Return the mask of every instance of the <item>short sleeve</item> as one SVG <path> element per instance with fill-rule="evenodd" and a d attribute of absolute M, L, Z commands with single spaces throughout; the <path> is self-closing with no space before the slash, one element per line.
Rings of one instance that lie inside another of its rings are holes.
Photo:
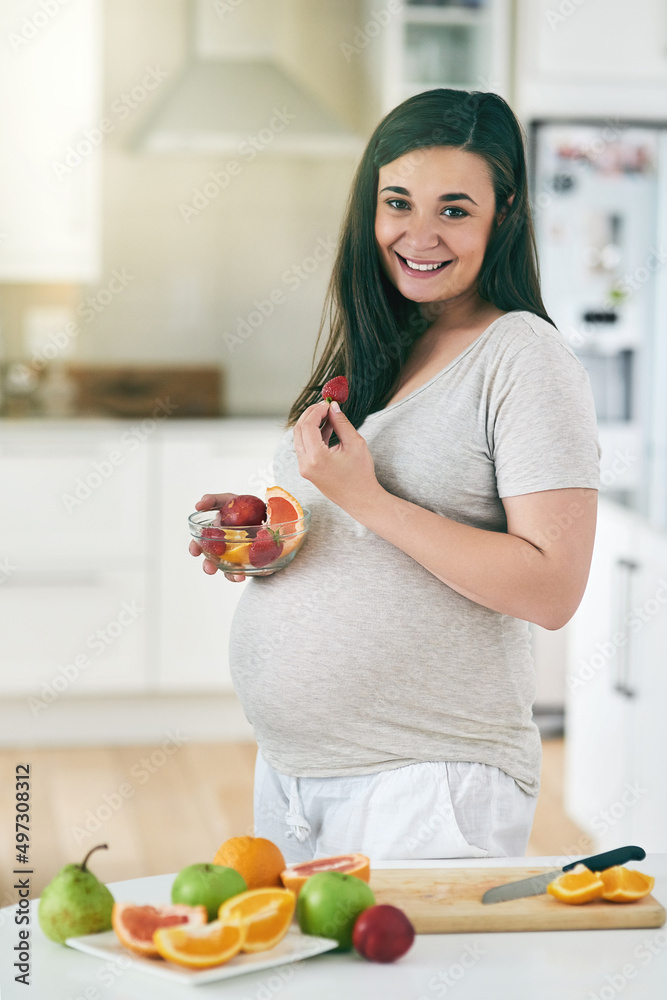
<path fill-rule="evenodd" d="M 495 467 L 498 494 L 501 498 L 546 490 L 579 487 L 598 489 L 600 478 L 600 449 L 594 403 L 587 373 L 574 354 L 554 337 L 546 335 L 521 348 L 499 366 L 490 395 L 488 422 L 490 445 Z"/>

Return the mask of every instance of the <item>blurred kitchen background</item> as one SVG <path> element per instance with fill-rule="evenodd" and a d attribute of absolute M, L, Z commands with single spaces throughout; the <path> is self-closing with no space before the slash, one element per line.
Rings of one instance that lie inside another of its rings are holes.
<path fill-rule="evenodd" d="M 309 374 L 345 200 L 363 145 L 380 117 L 407 96 L 438 85 L 499 92 L 510 102 L 525 129 L 546 308 L 590 372 L 604 452 L 599 527 L 589 587 L 575 619 L 558 633 L 533 628 L 538 687 L 536 713 L 544 738 L 544 778 L 529 854 L 570 856 L 633 842 L 653 851 L 667 850 L 667 787 L 661 773 L 667 742 L 660 715 L 667 698 L 667 209 L 667 7 L 659 0 L 634 0 L 631 18 L 623 0 L 481 0 L 401 3 L 395 0 L 6 0 L 0 11 L 0 611 L 1 624 L 0 801 L 10 814 L 16 764 L 31 763 L 36 891 L 99 840 L 113 848 L 97 858 L 100 877 L 118 879 L 169 871 L 211 856 L 226 837 L 252 831 L 253 735 L 231 687 L 226 654 L 229 623 L 243 586 L 206 578 L 188 552 L 187 515 L 204 491 L 262 492 L 273 483 L 271 457 L 291 404 Z M 3 873 L 11 871 L 13 836 L 0 834 Z"/>

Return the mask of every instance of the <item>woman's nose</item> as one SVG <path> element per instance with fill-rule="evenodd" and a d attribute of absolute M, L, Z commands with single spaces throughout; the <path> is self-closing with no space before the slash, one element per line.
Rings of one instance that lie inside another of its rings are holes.
<path fill-rule="evenodd" d="M 412 212 L 408 219 L 405 237 L 407 244 L 416 251 L 420 250 L 422 251 L 434 249 L 440 243 L 440 238 L 435 223 L 429 216 L 418 215 Z"/>

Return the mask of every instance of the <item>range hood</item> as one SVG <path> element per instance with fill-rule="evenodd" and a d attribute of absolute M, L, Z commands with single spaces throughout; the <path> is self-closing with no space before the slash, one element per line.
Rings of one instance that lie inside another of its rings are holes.
<path fill-rule="evenodd" d="M 278 50 L 280 3 L 273 0 L 246 0 L 224 18 L 218 16 L 211 0 L 189 0 L 189 60 L 180 76 L 144 124 L 133 145 L 141 151 L 159 153 L 246 154 L 251 157 L 267 150 L 278 154 L 323 156 L 336 155 L 358 156 L 363 149 L 364 139 L 353 132 L 320 103 L 283 65 Z"/>

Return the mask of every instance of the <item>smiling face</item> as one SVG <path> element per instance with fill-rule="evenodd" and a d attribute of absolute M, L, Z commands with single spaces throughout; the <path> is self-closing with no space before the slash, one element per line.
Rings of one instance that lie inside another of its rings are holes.
<path fill-rule="evenodd" d="M 476 283 L 496 217 L 499 222 L 503 214 L 497 212 L 491 174 L 488 166 L 480 156 L 451 147 L 431 147 L 412 151 L 380 168 L 375 225 L 375 236 L 383 269 L 394 286 L 409 300 L 422 303 L 477 298 Z"/>

